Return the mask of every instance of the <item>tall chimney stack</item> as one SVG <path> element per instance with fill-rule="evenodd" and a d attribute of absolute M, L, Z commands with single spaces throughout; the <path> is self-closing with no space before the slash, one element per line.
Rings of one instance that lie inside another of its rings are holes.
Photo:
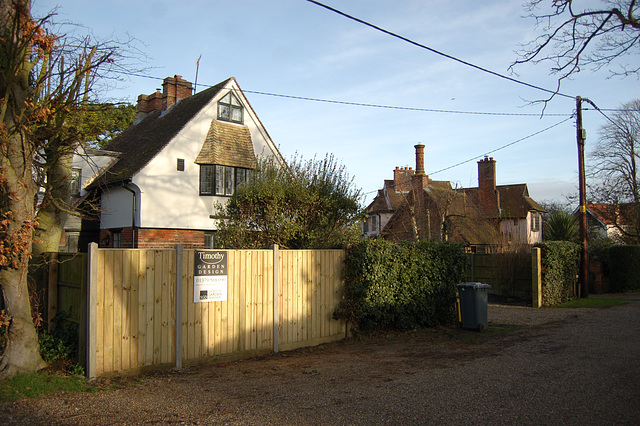
<path fill-rule="evenodd" d="M 416 165 L 416 169 L 415 173 L 412 177 L 412 188 L 417 191 L 427 189 L 429 179 L 425 172 L 424 165 L 424 149 L 425 145 L 418 144 L 413 147 L 415 147 Z"/>
<path fill-rule="evenodd" d="M 485 214 L 492 216 L 498 214 L 499 202 L 498 194 L 496 190 L 496 161 L 491 157 L 484 156 L 486 157 L 478 162 L 478 182 L 479 200 L 481 207 Z"/>
<path fill-rule="evenodd" d="M 416 151 L 415 153 L 416 157 L 416 170 L 415 174 L 418 175 L 425 175 L 424 162 L 424 149 L 425 145 L 419 144 L 418 144 L 414 146 Z"/>

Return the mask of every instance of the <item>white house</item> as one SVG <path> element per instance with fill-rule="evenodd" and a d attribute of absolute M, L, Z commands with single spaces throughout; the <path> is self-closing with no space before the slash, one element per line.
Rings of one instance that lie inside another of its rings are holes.
<path fill-rule="evenodd" d="M 192 95 L 192 84 L 177 75 L 164 79 L 162 92 L 138 96 L 137 121 L 107 146 L 104 151 L 89 156 L 102 159 L 94 165 L 85 165 L 82 173 L 93 173 L 84 180 L 83 189 L 100 193 L 99 246 L 104 247 L 169 248 L 180 242 L 185 248 L 207 248 L 212 246 L 214 234 L 217 228 L 216 206 L 225 203 L 234 192 L 236 187 L 245 181 L 257 167 L 259 156 L 270 157 L 284 165 L 284 160 L 234 78 L 230 78 L 212 87 Z"/>

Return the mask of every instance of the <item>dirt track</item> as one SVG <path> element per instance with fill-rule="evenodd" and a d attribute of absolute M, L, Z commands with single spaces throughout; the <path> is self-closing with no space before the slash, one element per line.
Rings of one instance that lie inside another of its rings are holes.
<path fill-rule="evenodd" d="M 62 394 L 40 400 L 22 400 L 0 406 L 0 424 L 140 424 L 144 423 L 263 424 L 415 424 L 434 423 L 467 424 L 472 423 L 567 424 L 640 424 L 640 309 L 639 294 L 625 306 L 599 310 L 568 310 L 489 306 L 490 331 L 486 333 L 445 329 L 379 336 L 358 341 L 343 342 L 229 364 L 206 366 L 171 373 L 104 383 L 105 387 L 114 389 L 94 394 Z M 519 327 L 499 327 L 498 324 L 519 324 Z"/>

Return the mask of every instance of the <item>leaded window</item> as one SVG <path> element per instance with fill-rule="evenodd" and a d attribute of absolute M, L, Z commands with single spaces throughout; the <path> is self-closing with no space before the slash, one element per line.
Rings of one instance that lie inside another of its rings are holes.
<path fill-rule="evenodd" d="M 214 190 L 213 186 L 214 180 L 214 165 L 200 165 L 200 195 L 214 195 Z"/>
<path fill-rule="evenodd" d="M 244 122 L 243 121 L 243 109 L 241 104 L 234 94 L 230 92 L 222 98 L 220 100 L 218 103 L 218 119 L 228 121 L 240 123 Z"/>
<path fill-rule="evenodd" d="M 232 196 L 238 186 L 250 180 L 252 175 L 252 170 L 228 166 L 216 165 L 200 165 L 200 195 Z"/>

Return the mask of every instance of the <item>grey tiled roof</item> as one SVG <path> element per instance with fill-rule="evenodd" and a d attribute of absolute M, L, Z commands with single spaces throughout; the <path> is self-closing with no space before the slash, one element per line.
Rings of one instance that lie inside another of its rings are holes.
<path fill-rule="evenodd" d="M 152 112 L 139 122 L 131 126 L 104 148 L 107 150 L 117 152 L 122 154 L 118 162 L 111 167 L 101 178 L 96 180 L 91 186 L 116 184 L 130 179 L 169 143 L 173 138 L 202 108 L 208 104 L 227 83 L 230 78 L 216 85 L 182 100 L 163 113 L 156 111 Z"/>

